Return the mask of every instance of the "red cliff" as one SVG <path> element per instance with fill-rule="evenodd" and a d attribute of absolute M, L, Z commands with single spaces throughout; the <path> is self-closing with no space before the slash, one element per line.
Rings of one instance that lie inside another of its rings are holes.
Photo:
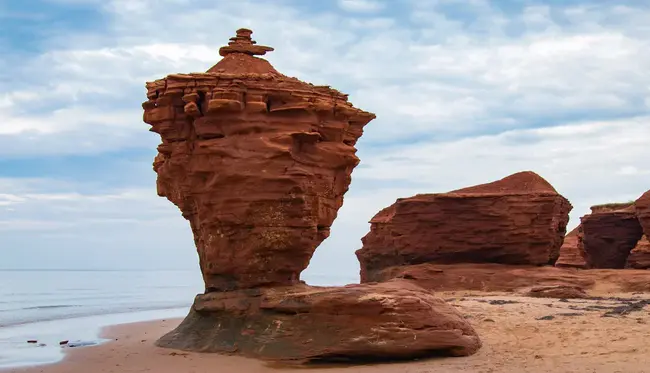
<path fill-rule="evenodd" d="M 637 244 L 643 233 L 641 226 L 637 218 L 633 203 L 626 204 L 610 204 L 591 207 L 592 213 L 581 218 L 582 233 L 581 242 L 585 254 L 585 258 L 588 268 L 602 268 L 621 269 L 625 267 L 628 255 Z"/>
<path fill-rule="evenodd" d="M 362 239 L 363 248 L 355 252 L 361 264 L 362 281 L 372 281 L 376 274 L 389 267 L 426 263 L 450 264 L 455 263 L 491 263 L 536 265 L 555 264 L 565 235 L 571 204 L 540 176 L 532 172 L 521 172 L 494 182 L 440 194 L 425 194 L 399 199 L 392 205 L 382 210 L 372 219 L 370 232 Z"/>
<path fill-rule="evenodd" d="M 342 288 L 314 288 L 301 283 L 300 274 L 307 266 L 316 248 L 327 236 L 350 183 L 352 171 L 358 163 L 355 145 L 365 125 L 376 116 L 351 106 L 346 95 L 326 86 L 316 86 L 280 74 L 265 60 L 256 57 L 274 49 L 258 45 L 250 38 L 252 31 L 241 28 L 228 45 L 220 50 L 223 59 L 205 73 L 175 74 L 147 84 L 147 101 L 143 104 L 145 121 L 162 139 L 154 165 L 157 176 L 158 194 L 167 198 L 178 207 L 191 225 L 205 283 L 205 293 L 197 296 L 189 314 L 180 326 L 156 342 L 159 346 L 197 351 L 233 353 L 262 358 L 305 362 L 334 359 L 417 357 L 432 354 L 465 355 L 476 352 L 481 343 L 473 328 L 450 306 L 417 286 L 399 280 L 389 284 L 355 285 Z"/>

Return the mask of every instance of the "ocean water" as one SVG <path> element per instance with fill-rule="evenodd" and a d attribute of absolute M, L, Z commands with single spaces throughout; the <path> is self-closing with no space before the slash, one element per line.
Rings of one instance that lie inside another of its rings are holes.
<path fill-rule="evenodd" d="M 185 316 L 196 294 L 203 292 L 203 285 L 200 272 L 195 270 L 156 271 L 116 271 L 44 270 L 0 270 L 0 368 L 50 363 L 60 360 L 63 356 L 63 350 L 58 343 L 64 340 L 100 343 L 98 333 L 102 327 L 124 323 Z M 305 280 L 312 285 L 339 285 L 356 282 L 358 278 L 344 278 L 333 276 L 307 275 Z M 36 344 L 27 343 L 28 340 L 38 340 Z"/>

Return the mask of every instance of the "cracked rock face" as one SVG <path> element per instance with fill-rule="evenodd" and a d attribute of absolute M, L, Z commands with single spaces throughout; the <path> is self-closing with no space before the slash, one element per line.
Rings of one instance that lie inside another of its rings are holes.
<path fill-rule="evenodd" d="M 382 210 L 372 219 L 370 232 L 362 239 L 363 247 L 356 252 L 361 265 L 362 282 L 370 281 L 385 268 L 426 263 L 450 264 L 457 263 L 487 263 L 540 265 L 554 264 L 558 257 L 566 230 L 571 204 L 540 176 L 532 172 L 521 172 L 494 182 L 441 194 L 426 194 L 398 199 L 396 203 Z"/>
<path fill-rule="evenodd" d="M 327 236 L 350 184 L 352 171 L 358 163 L 355 145 L 373 114 L 354 108 L 347 100 L 347 96 L 326 86 L 315 86 L 280 74 L 265 60 L 255 57 L 273 49 L 256 45 L 250 38 L 251 31 L 242 29 L 220 53 L 225 57 L 204 74 L 176 74 L 147 84 L 148 100 L 143 104 L 145 121 L 162 139 L 154 165 L 157 176 L 158 195 L 169 198 L 191 224 L 206 288 L 211 291 L 294 284 L 299 282 L 299 274 L 306 268 L 315 249 Z"/>

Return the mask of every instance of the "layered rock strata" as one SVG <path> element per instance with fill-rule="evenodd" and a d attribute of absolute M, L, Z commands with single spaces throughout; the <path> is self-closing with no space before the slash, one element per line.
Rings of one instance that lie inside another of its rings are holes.
<path fill-rule="evenodd" d="M 454 263 L 490 263 L 539 265 L 554 264 L 558 257 L 566 230 L 571 204 L 540 176 L 532 172 L 521 172 L 494 182 L 440 194 L 423 194 L 408 198 L 400 198 L 392 205 L 382 210 L 372 219 L 370 232 L 362 239 L 363 247 L 356 252 L 361 265 L 362 282 L 372 281 L 375 273 L 389 267 L 427 263 L 447 264 Z"/>
<path fill-rule="evenodd" d="M 262 286 L 298 284 L 300 272 L 306 268 L 315 249 L 327 236 L 350 183 L 352 171 L 359 161 L 354 146 L 373 114 L 354 108 L 347 100 L 347 96 L 326 86 L 315 86 L 280 74 L 265 60 L 255 57 L 273 49 L 253 44 L 249 30 L 240 30 L 228 46 L 221 49 L 222 60 L 203 74 L 175 74 L 147 84 L 147 100 L 144 104 L 144 120 L 162 139 L 154 164 L 159 195 L 166 197 L 180 209 L 192 228 L 206 287 L 210 290 L 230 290 Z"/>
<path fill-rule="evenodd" d="M 650 189 L 635 201 L 634 205 L 636 214 L 646 236 L 650 237 Z"/>
<path fill-rule="evenodd" d="M 584 254 L 579 236 L 581 231 L 581 226 L 579 225 L 565 236 L 563 243 L 560 249 L 560 256 L 554 266 L 561 267 L 586 268 L 585 254 Z"/>
<path fill-rule="evenodd" d="M 643 233 L 642 228 L 636 215 L 634 204 L 601 205 L 592 207 L 592 213 L 581 218 L 582 233 L 581 238 L 581 245 L 585 254 L 585 260 L 588 268 L 604 268 L 621 269 L 625 267 L 629 253 L 637 244 Z"/>
<path fill-rule="evenodd" d="M 312 288 L 300 282 L 300 273 L 308 264 L 315 249 L 327 236 L 350 183 L 352 170 L 358 163 L 355 145 L 373 114 L 354 108 L 343 94 L 326 86 L 315 86 L 280 74 L 265 60 L 255 57 L 274 50 L 251 41 L 251 30 L 240 29 L 228 45 L 220 50 L 223 59 L 204 74 L 175 74 L 147 84 L 148 100 L 143 104 L 145 122 L 163 138 L 154 163 L 158 192 L 177 206 L 191 225 L 205 284 L 205 294 L 197 296 L 189 315 L 182 324 L 157 342 L 159 346 L 192 350 L 240 354 L 262 358 L 300 362 L 343 359 L 404 358 L 434 354 L 465 355 L 475 352 L 480 346 L 480 340 L 470 325 L 452 308 L 419 287 L 398 281 L 388 284 L 355 286 L 340 288 Z"/>

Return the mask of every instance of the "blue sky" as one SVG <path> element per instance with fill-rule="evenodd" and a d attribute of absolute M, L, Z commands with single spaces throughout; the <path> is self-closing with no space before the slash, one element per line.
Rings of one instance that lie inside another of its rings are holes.
<path fill-rule="evenodd" d="M 650 28 L 650 4 L 646 1 L 607 2 L 603 1 L 369 0 L 278 1 L 152 0 L 0 0 L 0 237 L 3 268 L 195 268 L 196 261 L 191 232 L 175 207 L 156 195 L 152 162 L 159 139 L 142 121 L 141 102 L 145 100 L 144 83 L 172 73 L 204 71 L 219 60 L 218 50 L 239 27 L 252 27 L 254 40 L 276 48 L 267 58 L 281 72 L 317 84 L 327 84 L 349 94 L 354 105 L 377 114 L 357 146 L 362 163 L 354 172 L 352 185 L 329 238 L 318 250 L 307 273 L 311 274 L 338 272 L 355 277 L 359 267 L 353 254 L 368 229 L 367 221 L 380 209 L 398 198 L 425 192 L 442 192 L 497 179 L 518 171 L 533 170 L 545 177 L 574 204 L 571 226 L 594 204 L 634 199 L 650 187 L 650 147 L 646 146 L 650 133 Z"/>

